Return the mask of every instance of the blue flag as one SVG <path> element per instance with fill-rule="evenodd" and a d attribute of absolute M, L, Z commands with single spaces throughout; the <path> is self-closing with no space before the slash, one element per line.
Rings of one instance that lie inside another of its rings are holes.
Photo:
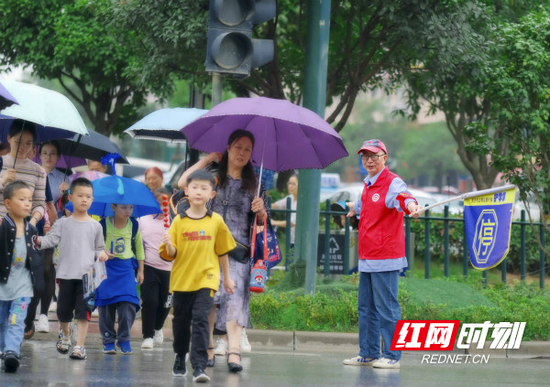
<path fill-rule="evenodd" d="M 502 262 L 508 253 L 510 248 L 513 206 L 515 201 L 515 187 L 504 191 L 466 198 L 464 202 L 464 219 L 471 263 L 477 270 L 487 270 L 496 266 Z"/>

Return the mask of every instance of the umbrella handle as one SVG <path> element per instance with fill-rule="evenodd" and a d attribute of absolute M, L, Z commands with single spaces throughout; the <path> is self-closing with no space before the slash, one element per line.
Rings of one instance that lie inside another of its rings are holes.
<path fill-rule="evenodd" d="M 260 191 L 262 179 L 263 171 L 263 166 L 265 150 L 266 143 L 267 137 L 267 123 L 266 125 L 264 139 L 263 147 L 262 152 L 261 164 L 259 178 L 258 184 L 257 197 L 261 196 L 260 195 Z"/>
<path fill-rule="evenodd" d="M 73 145 L 71 145 L 71 149 L 72 148 L 69 155 L 69 162 L 67 166 L 68 168 L 65 169 L 65 173 L 64 175 L 63 182 L 66 179 L 69 167 L 71 162 L 72 154 L 80 142 L 83 135 L 79 134 L 76 143 L 73 143 Z"/>
<path fill-rule="evenodd" d="M 22 140 L 22 136 L 24 131 L 24 127 L 25 121 L 23 121 L 23 124 L 22 129 L 20 133 L 20 136 L 16 151 L 15 157 L 14 158 L 13 169 L 15 169 L 17 158 L 20 148 Z"/>

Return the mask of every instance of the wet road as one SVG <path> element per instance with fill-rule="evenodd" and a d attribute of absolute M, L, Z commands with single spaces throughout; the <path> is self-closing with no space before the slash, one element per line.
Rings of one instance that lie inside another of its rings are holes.
<path fill-rule="evenodd" d="M 282 349 L 263 349 L 258 347 L 250 354 L 243 356 L 244 373 L 235 375 L 228 373 L 224 357 L 217 357 L 217 366 L 206 371 L 212 378 L 210 386 L 246 387 L 299 386 L 420 386 L 424 387 L 437 386 L 550 386 L 550 359 L 509 359 L 492 357 L 487 364 L 421 364 L 422 354 L 404 353 L 401 370 L 383 370 L 366 367 L 342 366 L 341 359 L 352 354 L 329 350 L 325 352 L 301 352 Z M 173 355 L 170 341 L 151 351 L 141 351 L 139 342 L 132 342 L 134 353 L 128 356 L 119 355 L 104 355 L 100 350 L 99 339 L 88 343 L 88 359 L 84 361 L 72 360 L 56 351 L 53 342 L 32 340 L 24 343 L 22 350 L 22 365 L 16 374 L 0 373 L 0 387 L 10 387 L 103 386 L 194 386 L 188 365 L 188 377 L 175 379 L 171 374 Z"/>

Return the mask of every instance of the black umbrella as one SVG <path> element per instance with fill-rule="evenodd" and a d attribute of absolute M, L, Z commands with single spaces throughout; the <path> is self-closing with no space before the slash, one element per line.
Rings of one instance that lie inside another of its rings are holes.
<path fill-rule="evenodd" d="M 69 139 L 62 139 L 58 140 L 61 148 L 61 153 L 67 156 L 76 156 L 96 161 L 101 161 L 101 158 L 111 153 L 117 153 L 122 156 L 117 161 L 117 163 L 125 164 L 129 164 L 128 160 L 122 154 L 120 147 L 114 143 L 107 137 L 93 130 L 89 130 L 89 136 L 76 135 Z"/>
<path fill-rule="evenodd" d="M 0 83 L 0 110 L 12 105 L 13 104 L 19 104 L 16 100 L 6 88 Z"/>

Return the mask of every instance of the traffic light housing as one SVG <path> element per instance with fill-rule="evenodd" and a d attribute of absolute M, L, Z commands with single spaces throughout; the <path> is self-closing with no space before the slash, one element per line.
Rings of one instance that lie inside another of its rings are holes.
<path fill-rule="evenodd" d="M 273 19 L 276 15 L 276 0 L 210 0 L 210 6 L 207 42 L 206 71 L 231 74 L 238 76 L 248 76 L 253 68 L 259 67 L 273 60 L 274 50 L 273 41 L 269 39 L 252 39 L 252 30 L 254 26 Z"/>

